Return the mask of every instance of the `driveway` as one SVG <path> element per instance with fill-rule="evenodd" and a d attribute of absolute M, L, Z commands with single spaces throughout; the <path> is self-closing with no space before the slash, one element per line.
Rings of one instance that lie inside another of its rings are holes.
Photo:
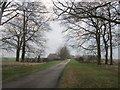
<path fill-rule="evenodd" d="M 70 60 L 65 60 L 67 61 L 63 61 L 63 62 L 48 68 L 41 71 L 35 72 L 29 75 L 19 78 L 15 80 L 2 85 L 3 88 L 56 88 L 56 86 L 61 75 L 62 71 L 63 71 L 65 66 Z"/>

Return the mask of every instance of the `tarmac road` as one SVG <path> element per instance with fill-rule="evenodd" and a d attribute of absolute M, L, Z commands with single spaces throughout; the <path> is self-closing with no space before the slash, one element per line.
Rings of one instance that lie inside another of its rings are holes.
<path fill-rule="evenodd" d="M 60 79 L 61 74 L 64 69 L 65 65 L 71 60 L 65 60 L 67 61 L 63 61 L 63 62 L 48 68 L 41 71 L 35 72 L 29 75 L 19 78 L 15 80 L 2 85 L 2 88 L 56 88 L 56 86 L 58 83 L 59 77 Z"/>

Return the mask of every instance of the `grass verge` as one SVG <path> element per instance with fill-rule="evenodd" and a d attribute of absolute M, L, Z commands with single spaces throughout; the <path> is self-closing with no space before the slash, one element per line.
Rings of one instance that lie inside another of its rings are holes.
<path fill-rule="evenodd" d="M 116 66 L 104 65 L 99 66 L 94 64 L 90 64 L 78 63 L 77 61 L 73 60 L 71 60 L 67 65 L 65 68 L 65 69 L 58 85 L 58 88 L 118 88 L 118 68 Z"/>
<path fill-rule="evenodd" d="M 23 77 L 22 76 L 30 74 L 30 73 L 42 70 L 54 65 L 59 63 L 63 61 L 51 61 L 53 62 L 49 62 L 44 64 L 40 64 L 32 66 L 23 66 L 15 68 L 4 70 L 2 70 L 2 82 L 4 83 L 17 78 L 19 77 Z"/>

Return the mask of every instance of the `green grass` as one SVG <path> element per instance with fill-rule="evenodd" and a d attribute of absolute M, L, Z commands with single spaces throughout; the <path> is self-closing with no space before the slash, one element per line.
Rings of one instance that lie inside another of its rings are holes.
<path fill-rule="evenodd" d="M 0 58 L 0 61 L 5 62 L 15 62 L 15 58 Z"/>
<path fill-rule="evenodd" d="M 65 68 L 65 69 L 58 85 L 58 88 L 117 88 L 118 86 L 118 68 L 116 66 L 104 65 L 99 66 L 95 64 L 91 64 L 79 63 L 77 61 L 73 60 L 71 60 Z"/>
<path fill-rule="evenodd" d="M 20 77 L 25 76 L 23 75 L 27 75 L 33 72 L 40 71 L 41 70 L 49 67 L 59 63 L 63 61 L 51 61 L 53 62 L 44 63 L 46 64 L 41 64 L 33 66 L 25 66 L 11 69 L 5 70 L 2 71 L 2 82 L 4 83 L 17 78 Z"/>

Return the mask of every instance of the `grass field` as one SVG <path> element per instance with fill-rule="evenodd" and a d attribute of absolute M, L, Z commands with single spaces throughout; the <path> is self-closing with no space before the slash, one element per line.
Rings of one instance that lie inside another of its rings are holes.
<path fill-rule="evenodd" d="M 113 66 L 107 65 L 103 65 L 99 66 L 95 64 L 91 64 L 79 63 L 77 61 L 73 60 L 71 60 L 65 68 L 65 69 L 58 85 L 58 88 L 117 88 L 118 86 L 118 66 L 114 65 Z"/>
<path fill-rule="evenodd" d="M 15 58 L 0 58 L 0 61 L 5 62 L 15 62 Z"/>
<path fill-rule="evenodd" d="M 6 82 L 14 79 L 22 76 L 27 75 L 33 72 L 42 70 L 43 69 L 47 68 L 51 66 L 59 63 L 63 61 L 51 61 L 53 62 L 41 63 L 37 64 L 39 63 L 22 63 L 16 62 L 18 63 L 12 62 L 14 63 L 8 62 L 7 61 L 7 65 L 5 62 L 2 66 L 2 82 L 5 83 Z"/>

